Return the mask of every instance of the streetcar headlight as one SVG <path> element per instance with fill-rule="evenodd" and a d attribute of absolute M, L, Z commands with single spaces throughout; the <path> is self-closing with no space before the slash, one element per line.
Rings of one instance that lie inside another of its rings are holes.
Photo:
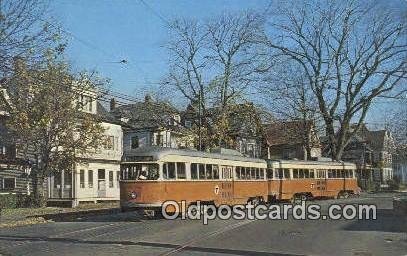
<path fill-rule="evenodd" d="M 135 192 L 131 192 L 130 196 L 132 199 L 136 199 L 137 197 L 137 193 Z"/>

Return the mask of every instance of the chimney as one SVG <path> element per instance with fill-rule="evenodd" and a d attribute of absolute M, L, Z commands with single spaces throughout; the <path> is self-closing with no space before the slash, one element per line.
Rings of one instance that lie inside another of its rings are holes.
<path fill-rule="evenodd" d="M 145 97 L 145 102 L 148 103 L 152 101 L 151 95 L 150 94 L 146 94 Z"/>
<path fill-rule="evenodd" d="M 113 111 L 116 107 L 116 100 L 113 98 L 111 98 L 110 103 L 110 111 Z"/>

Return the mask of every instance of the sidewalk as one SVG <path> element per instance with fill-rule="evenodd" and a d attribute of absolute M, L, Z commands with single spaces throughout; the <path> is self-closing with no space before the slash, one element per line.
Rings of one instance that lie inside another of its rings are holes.
<path fill-rule="evenodd" d="M 56 219 L 63 219 L 76 218 L 82 216 L 100 214 L 105 214 L 119 211 L 119 205 L 116 201 L 115 203 L 107 203 L 91 204 L 81 205 L 75 208 L 59 208 L 55 207 L 33 208 L 2 209 L 0 217 L 0 228 L 5 227 L 11 227 L 44 223 L 52 221 Z"/>

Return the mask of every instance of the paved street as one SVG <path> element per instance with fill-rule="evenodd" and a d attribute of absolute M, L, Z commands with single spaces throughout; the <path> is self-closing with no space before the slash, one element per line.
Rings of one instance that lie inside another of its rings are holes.
<path fill-rule="evenodd" d="M 316 221 L 280 220 L 214 220 L 204 227 L 201 221 L 189 220 L 150 220 L 136 217 L 134 213 L 122 213 L 89 217 L 68 222 L 58 222 L 0 230 L 0 254 L 5 255 L 407 255 L 407 216 L 402 217 L 394 215 L 392 211 L 392 194 L 367 195 L 357 199 L 344 199 L 336 201 L 343 203 L 376 203 L 379 209 L 377 221 L 346 221 L 320 220 Z M 335 201 L 331 200 L 317 201 L 324 207 Z"/>

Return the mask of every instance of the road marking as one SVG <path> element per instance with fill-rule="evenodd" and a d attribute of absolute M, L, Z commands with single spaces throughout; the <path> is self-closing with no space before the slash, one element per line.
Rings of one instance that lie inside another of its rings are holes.
<path fill-rule="evenodd" d="M 179 252 L 193 244 L 197 242 L 226 232 L 248 224 L 257 220 L 247 220 L 249 221 L 240 222 L 236 224 L 229 226 L 226 227 L 207 234 L 205 236 L 197 238 L 190 240 L 183 244 L 168 252 L 161 254 L 158 255 L 162 256 L 166 256 L 171 255 L 175 253 Z"/>

